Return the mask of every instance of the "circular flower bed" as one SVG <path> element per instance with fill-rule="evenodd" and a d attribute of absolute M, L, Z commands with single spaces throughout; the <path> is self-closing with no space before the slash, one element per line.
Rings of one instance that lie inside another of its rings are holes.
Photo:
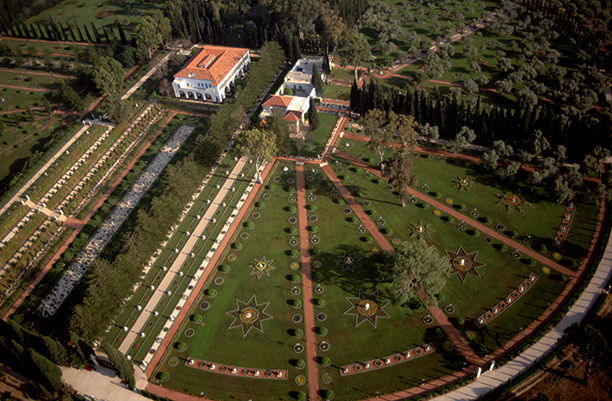
<path fill-rule="evenodd" d="M 495 229 L 500 232 L 505 230 L 505 226 L 504 225 L 500 223 L 495 225 Z"/>
<path fill-rule="evenodd" d="M 294 203 L 296 202 L 296 198 L 292 196 L 291 195 L 288 199 L 289 204 L 290 203 Z"/>
<path fill-rule="evenodd" d="M 210 303 L 209 303 L 205 301 L 200 303 L 199 308 L 202 310 L 206 310 L 210 308 Z"/>
<path fill-rule="evenodd" d="M 235 262 L 237 260 L 237 256 L 234 254 L 230 254 L 229 256 L 228 254 L 227 260 L 230 262 Z"/>
<path fill-rule="evenodd" d="M 561 258 L 561 254 L 560 254 L 557 252 L 553 252 L 552 255 L 553 259 L 556 259 L 554 260 L 559 261 Z"/>
<path fill-rule="evenodd" d="M 451 314 L 455 312 L 455 308 L 453 304 L 449 304 L 445 306 L 444 309 L 447 314 Z"/>
<path fill-rule="evenodd" d="M 252 218 L 255 219 L 259 219 L 261 216 L 262 215 L 258 212 L 253 212 L 252 214 Z"/>
<path fill-rule="evenodd" d="M 352 212 L 351 208 L 347 208 L 349 207 L 345 208 L 344 207 L 343 211 L 346 215 L 347 213 L 347 215 L 352 213 Z"/>
<path fill-rule="evenodd" d="M 308 201 L 310 202 L 314 202 L 316 200 L 316 196 L 312 193 L 310 193 L 307 198 Z"/>
<path fill-rule="evenodd" d="M 515 250 L 515 251 L 512 252 L 512 256 L 515 258 L 517 258 L 517 259 L 521 257 L 521 256 L 520 252 Z"/>
<path fill-rule="evenodd" d="M 215 276 L 214 283 L 219 286 L 223 284 L 224 282 L 224 278 L 220 276 L 216 277 Z"/>
<path fill-rule="evenodd" d="M 193 337 L 194 334 L 195 336 L 195 330 L 192 328 L 187 328 L 184 333 L 185 337 L 189 337 L 187 338 Z"/>
<path fill-rule="evenodd" d="M 183 352 L 187 350 L 187 344 L 183 342 L 177 342 L 174 344 L 175 350 L 176 348 L 179 352 Z"/>
<path fill-rule="evenodd" d="M 543 266 L 541 270 L 542 270 L 542 272 L 548 275 L 549 273 L 550 275 L 551 269 L 549 267 L 545 266 Z"/>
<path fill-rule="evenodd" d="M 363 225 L 360 225 L 357 229 L 357 230 L 360 234 L 364 234 L 367 230 L 366 229 Z"/>
<path fill-rule="evenodd" d="M 427 325 L 429 325 L 433 324 L 434 320 L 432 316 L 431 315 L 427 315 L 422 318 L 422 322 Z"/>
<path fill-rule="evenodd" d="M 294 246 L 294 247 L 298 245 L 299 244 L 299 240 L 297 238 L 293 237 L 291 237 L 288 242 L 290 246 Z"/>
<path fill-rule="evenodd" d="M 302 386 L 300 385 L 304 385 L 306 382 L 306 377 L 303 375 L 299 375 L 294 378 L 296 384 Z"/>
<path fill-rule="evenodd" d="M 159 372 L 156 376 L 159 382 L 166 382 L 169 380 L 170 376 L 167 372 Z"/>
<path fill-rule="evenodd" d="M 433 213 L 435 216 L 439 216 L 441 215 L 441 211 L 436 209 L 436 210 L 433 211 Z"/>
<path fill-rule="evenodd" d="M 316 236 L 312 236 L 310 240 L 311 240 L 311 243 L 315 245 L 319 244 L 320 240 L 320 238 L 319 237 L 315 235 Z"/>
<path fill-rule="evenodd" d="M 292 270 L 297 270 L 301 267 L 300 266 L 299 262 L 292 262 L 289 264 L 289 268 Z"/>
<path fill-rule="evenodd" d="M 321 312 L 317 314 L 316 317 L 318 321 L 325 321 L 327 319 L 327 315 L 323 312 Z"/>
<path fill-rule="evenodd" d="M 290 291 L 292 295 L 297 295 L 301 293 L 301 290 L 299 286 L 296 286 L 292 287 Z"/>
<path fill-rule="evenodd" d="M 286 180 L 287 184 L 291 185 L 295 184 L 296 181 L 294 177 L 288 177 Z"/>
<path fill-rule="evenodd" d="M 304 351 L 305 347 L 300 343 L 296 343 L 292 348 L 295 353 L 302 353 Z"/>
<path fill-rule="evenodd" d="M 424 184 L 421 186 L 421 190 L 424 192 L 429 192 L 429 186 L 426 184 Z"/>
<path fill-rule="evenodd" d="M 281 179 L 281 177 L 279 176 L 275 176 L 272 178 L 273 182 L 278 183 L 280 183 Z"/>
<path fill-rule="evenodd" d="M 318 220 L 318 216 L 314 214 L 311 214 L 308 218 L 309 222 L 316 222 Z"/>
<path fill-rule="evenodd" d="M 318 345 L 319 350 L 324 352 L 328 351 L 331 347 L 329 343 L 325 341 L 323 341 Z"/>
<path fill-rule="evenodd" d="M 445 198 L 445 203 L 446 203 L 450 205 L 451 203 L 452 205 L 454 201 L 452 200 L 454 199 L 447 198 L 446 200 Z"/>
<path fill-rule="evenodd" d="M 463 230 L 465 230 L 466 226 L 465 223 L 461 222 L 456 226 L 460 229 Z"/>
<path fill-rule="evenodd" d="M 393 240 L 391 241 L 393 245 L 397 247 L 398 246 L 401 244 L 401 239 L 397 238 L 393 238 L 395 239 L 391 239 Z"/>
<path fill-rule="evenodd" d="M 474 209 L 475 210 L 470 211 L 470 216 L 474 217 L 478 217 L 478 211 Z"/>
<path fill-rule="evenodd" d="M 178 365 L 179 359 L 176 357 L 171 357 L 168 361 L 168 365 L 171 367 L 176 367 Z"/>
<path fill-rule="evenodd" d="M 384 220 L 384 219 L 381 218 L 377 220 L 376 223 L 377 225 L 381 227 L 385 225 L 386 224 Z"/>
<path fill-rule="evenodd" d="M 330 384 L 332 381 L 332 375 L 328 373 L 324 373 L 321 377 L 321 381 L 326 384 Z"/>
<path fill-rule="evenodd" d="M 245 231 L 244 231 L 240 233 L 239 237 L 243 240 L 245 240 L 249 238 L 249 233 Z"/>
<path fill-rule="evenodd" d="M 318 268 L 320 268 L 322 265 L 320 261 L 318 260 L 316 260 L 312 263 L 313 267 Z"/>
<path fill-rule="evenodd" d="M 297 217 L 291 216 L 293 217 L 289 217 L 287 221 L 289 222 L 287 223 L 294 225 L 292 224 L 296 224 L 298 220 L 297 221 Z"/>
<path fill-rule="evenodd" d="M 293 314 L 291 320 L 295 323 L 297 324 L 302 322 L 303 318 L 304 317 L 300 314 L 296 313 L 297 314 Z"/>
<path fill-rule="evenodd" d="M 491 237 L 487 236 L 486 235 L 483 239 L 483 240 L 486 244 L 490 244 L 494 241 L 493 240 Z"/>
<path fill-rule="evenodd" d="M 317 284 L 314 288 L 314 292 L 317 294 L 322 294 L 324 291 L 324 287 L 319 284 Z"/>
<path fill-rule="evenodd" d="M 271 198 L 271 194 L 269 193 L 264 193 L 262 196 L 263 199 L 268 200 Z"/>

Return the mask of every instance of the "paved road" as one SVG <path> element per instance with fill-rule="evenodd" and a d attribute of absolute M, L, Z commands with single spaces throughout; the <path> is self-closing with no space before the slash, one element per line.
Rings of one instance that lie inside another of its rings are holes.
<path fill-rule="evenodd" d="M 98 371 L 90 371 L 82 369 L 78 370 L 73 368 L 61 367 L 62 375 L 62 380 L 71 386 L 80 394 L 93 396 L 96 400 L 115 401 L 150 401 L 150 399 L 128 389 L 124 386 L 114 372 L 100 367 Z"/>
<path fill-rule="evenodd" d="M 5 205 L 0 208 L 0 216 L 10 207 L 10 205 L 14 202 L 21 197 L 38 178 L 43 174 L 44 174 L 49 167 L 79 138 L 85 133 L 90 126 L 84 126 L 57 151 L 45 165 L 44 165 L 33 175 L 31 179 L 18 190 L 16 194 L 7 201 Z"/>
<path fill-rule="evenodd" d="M 161 65 L 167 61 L 170 56 L 175 54 L 174 52 L 170 52 L 165 56 L 148 71 L 144 76 L 139 79 L 137 83 L 132 86 L 121 98 L 122 101 L 128 98 L 137 90 L 138 90 L 147 79 L 160 68 Z"/>

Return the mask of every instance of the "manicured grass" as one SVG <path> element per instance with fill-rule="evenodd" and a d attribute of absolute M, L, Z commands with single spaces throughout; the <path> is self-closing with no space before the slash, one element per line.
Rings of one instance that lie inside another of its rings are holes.
<path fill-rule="evenodd" d="M 315 157 L 323 152 L 326 144 L 338 119 L 336 115 L 321 113 L 318 113 L 319 121 L 319 127 L 313 131 L 309 131 L 306 135 L 306 140 L 300 153 L 302 156 Z"/>
<path fill-rule="evenodd" d="M 558 204 L 551 200 L 552 195 L 542 190 L 532 194 L 526 184 L 522 183 L 520 179 L 514 184 L 508 187 L 493 174 L 486 172 L 481 168 L 469 162 L 448 158 L 441 159 L 423 154 L 419 154 L 414 160 L 414 173 L 418 178 L 418 187 L 422 190 L 424 185 L 428 188 L 426 192 L 438 192 L 440 196 L 439 201 L 445 201 L 449 199 L 457 210 L 461 204 L 465 206 L 464 213 L 468 213 L 476 209 L 480 220 L 487 216 L 490 220 L 489 224 L 494 227 L 498 224 L 502 224 L 505 231 L 516 231 L 520 237 L 530 235 L 536 240 L 548 243 L 554 236 L 561 222 L 565 206 Z M 360 160 L 364 157 L 369 157 L 369 164 L 373 166 L 378 162 L 378 157 L 368 149 L 364 142 L 341 139 L 340 148 L 346 150 L 346 143 L 350 143 L 349 153 Z M 498 195 L 502 195 L 506 191 L 522 195 L 527 201 L 527 205 L 523 209 L 523 213 L 515 208 L 508 213 L 502 203 L 498 203 Z M 459 177 L 467 177 L 470 182 L 469 191 L 459 190 L 454 182 Z"/>
<path fill-rule="evenodd" d="M 85 45 L 79 45 L 75 43 L 59 43 L 14 39 L 0 41 L 1 45 L 18 54 L 29 55 L 33 53 L 41 53 L 49 55 L 54 54 L 61 54 L 72 55 L 75 59 L 86 60 L 89 46 Z"/>
<path fill-rule="evenodd" d="M 325 85 L 323 93 L 325 99 L 326 98 L 344 100 L 349 100 L 350 96 L 351 86 L 331 85 L 327 84 L 329 85 Z"/>
<path fill-rule="evenodd" d="M 392 301 L 389 282 L 380 274 L 383 260 L 378 244 L 365 242 L 370 234 L 358 232 L 361 225 L 347 220 L 356 217 L 352 212 L 347 214 L 344 210 L 351 210 L 348 206 L 337 203 L 330 194 L 331 184 L 318 168 L 314 173 L 308 168 L 308 179 L 312 189 L 308 194 L 315 194 L 316 200 L 307 203 L 317 208 L 308 215 L 315 215 L 319 219 L 310 226 L 318 226 L 317 236 L 320 242 L 312 247 L 321 253 L 313 257 L 315 279 L 320 274 L 320 284 L 325 291 L 314 297 L 326 300 L 325 307 L 315 307 L 315 313 L 322 312 L 327 313 L 327 320 L 316 324 L 329 330 L 326 336 L 317 336 L 318 342 L 324 340 L 331 345 L 330 351 L 317 353 L 320 357 L 327 356 L 333 361 L 330 368 L 319 366 L 319 374 L 328 373 L 333 377 L 333 383 L 322 388 L 332 388 L 340 399 L 358 399 L 378 391 L 382 394 L 419 384 L 421 379 L 432 380 L 450 372 L 449 362 L 442 353 L 435 353 L 424 357 L 417 362 L 410 362 L 373 373 L 369 372 L 353 376 L 341 377 L 337 368 L 341 365 L 383 357 L 433 341 L 421 319 L 427 312 L 415 312 Z M 375 289 L 379 292 L 379 304 L 389 303 L 383 308 L 390 318 L 377 318 L 376 328 L 366 321 L 355 327 L 355 316 L 344 314 L 351 306 L 346 297 L 358 297 L 360 290 L 370 292 Z M 356 256 L 358 261 L 353 269 L 343 267 L 339 261 L 347 252 Z M 455 357 L 456 362 L 460 362 L 461 357 Z"/>
<path fill-rule="evenodd" d="M 296 215 L 286 210 L 292 204 L 288 202 L 290 184 L 285 180 L 290 177 L 295 179 L 291 164 L 278 163 L 269 178 L 276 176 L 282 177 L 281 183 L 275 183 L 268 179 L 269 188 L 258 195 L 256 202 L 265 202 L 265 207 L 254 207 L 248 212 L 246 220 L 255 223 L 254 229 L 244 227 L 234 240 L 244 244 L 242 252 L 229 247 L 225 252 L 221 264 L 231 266 L 229 273 L 216 272 L 205 287 L 217 289 L 216 297 L 203 296 L 189 313 L 202 315 L 204 319 L 202 325 L 186 321 L 174 340 L 187 343 L 187 351 L 182 353 L 175 349 L 169 349 L 157 370 L 170 373 L 170 379 L 165 385 L 176 390 L 199 394 L 202 390 L 206 396 L 215 399 L 250 398 L 290 400 L 289 392 L 299 390 L 293 380 L 297 375 L 306 373 L 291 366 L 290 360 L 305 357 L 292 351 L 291 347 L 297 342 L 304 342 L 289 335 L 289 330 L 303 327 L 303 323 L 293 324 L 290 318 L 295 313 L 301 313 L 301 308 L 290 307 L 288 300 L 302 297 L 290 295 L 289 289 L 295 285 L 301 288 L 301 284 L 288 281 L 290 262 L 298 260 L 288 256 L 287 251 L 294 248 L 287 243 L 292 236 L 287 231 L 291 226 L 286 219 Z M 289 380 L 277 381 L 259 380 L 226 376 L 204 372 L 184 365 L 186 356 L 252 368 L 289 369 Z M 240 328 L 227 329 L 233 319 L 224 313 L 236 309 L 236 298 L 247 302 L 252 295 L 256 295 L 258 303 L 270 302 L 265 312 L 271 315 L 273 319 L 262 321 L 264 333 L 251 329 L 244 338 Z M 248 264 L 265 256 L 275 268 L 268 277 L 264 275 L 259 280 L 252 274 Z M 199 309 L 200 302 L 205 300 L 212 306 L 206 312 Z M 184 335 L 184 330 L 190 327 L 196 329 L 196 334 L 189 338 Z M 176 356 L 180 360 L 176 367 L 168 366 L 168 359 Z M 213 284 L 214 276 L 225 278 L 222 285 Z M 262 215 L 256 219 L 250 215 L 256 211 Z M 236 257 L 236 261 L 227 260 L 230 254 Z M 271 197 L 266 200 L 262 197 L 266 192 Z M 248 238 L 243 238 L 242 233 L 248 233 Z M 283 173 L 284 165 L 290 169 Z M 266 247 L 262 248 L 262 241 L 266 241 Z"/>
<path fill-rule="evenodd" d="M 60 3 L 54 7 L 44 11 L 35 17 L 31 18 L 28 22 L 46 22 L 51 18 L 60 22 L 76 22 L 80 24 L 89 24 L 93 23 L 98 26 L 114 23 L 117 20 L 123 23 L 133 24 L 138 22 L 142 17 L 150 13 L 154 10 L 162 10 L 162 3 L 141 2 L 136 0 L 131 0 L 120 2 L 105 0 L 97 1 L 94 5 L 83 0 L 69 0 Z"/>
<path fill-rule="evenodd" d="M 36 75 L 32 75 L 14 71 L 2 71 L 0 78 L 0 84 L 12 85 L 35 88 L 52 89 L 58 89 L 61 84 L 64 80 L 57 77 Z"/>
<path fill-rule="evenodd" d="M 338 68 L 333 68 L 329 75 L 328 74 L 328 78 L 342 80 L 352 82 L 354 79 L 354 72 L 353 70 L 349 70 Z"/>

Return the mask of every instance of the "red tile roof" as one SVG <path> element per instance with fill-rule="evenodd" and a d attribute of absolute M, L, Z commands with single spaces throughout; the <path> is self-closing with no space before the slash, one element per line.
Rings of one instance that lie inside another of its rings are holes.
<path fill-rule="evenodd" d="M 292 122 L 296 122 L 300 120 L 301 120 L 301 113 L 300 113 L 296 111 L 288 111 L 283 118 L 284 120 Z"/>
<path fill-rule="evenodd" d="M 292 96 L 270 95 L 264 102 L 261 106 L 270 107 L 281 107 L 285 108 L 288 107 L 291 102 L 293 98 Z"/>
<path fill-rule="evenodd" d="M 183 68 L 174 75 L 174 77 L 185 78 L 189 78 L 212 81 L 212 85 L 218 85 L 248 51 L 246 48 L 240 48 L 217 46 L 211 46 L 207 45 Z"/>

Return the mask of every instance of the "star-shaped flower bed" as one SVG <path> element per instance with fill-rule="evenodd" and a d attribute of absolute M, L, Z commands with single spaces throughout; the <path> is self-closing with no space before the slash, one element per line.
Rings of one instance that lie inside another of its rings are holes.
<path fill-rule="evenodd" d="M 339 256 L 337 261 L 341 268 L 343 272 L 349 271 L 354 273 L 355 268 L 360 266 L 361 258 L 354 252 L 348 252 L 344 251 L 343 255 Z"/>
<path fill-rule="evenodd" d="M 446 253 L 449 258 L 451 266 L 451 273 L 456 273 L 463 283 L 468 274 L 471 274 L 480 277 L 476 269 L 477 268 L 485 265 L 485 264 L 476 260 L 478 250 L 470 253 L 466 253 L 460 244 L 456 252 L 446 250 Z"/>
<path fill-rule="evenodd" d="M 389 318 L 389 315 L 384 310 L 384 308 L 389 302 L 380 301 L 378 291 L 373 291 L 372 293 L 368 294 L 363 291 L 359 291 L 358 297 L 345 297 L 351 306 L 351 307 L 343 313 L 349 315 L 355 315 L 355 327 L 357 327 L 366 321 L 372 325 L 372 327 L 376 328 L 377 320 L 379 318 Z"/>
<path fill-rule="evenodd" d="M 255 275 L 259 279 L 265 275 L 268 277 L 270 276 L 270 272 L 276 269 L 272 264 L 274 260 L 269 260 L 264 256 L 259 259 L 256 259 L 248 265 L 251 269 L 251 275 Z"/>
<path fill-rule="evenodd" d="M 263 327 L 262 322 L 266 320 L 272 319 L 272 316 L 264 312 L 268 306 L 270 302 L 260 303 L 262 304 L 257 303 L 256 296 L 252 295 L 248 302 L 236 299 L 236 309 L 225 313 L 234 319 L 228 327 L 230 329 L 240 327 L 242 330 L 243 337 L 246 337 L 250 330 L 253 329 L 263 333 Z"/>

